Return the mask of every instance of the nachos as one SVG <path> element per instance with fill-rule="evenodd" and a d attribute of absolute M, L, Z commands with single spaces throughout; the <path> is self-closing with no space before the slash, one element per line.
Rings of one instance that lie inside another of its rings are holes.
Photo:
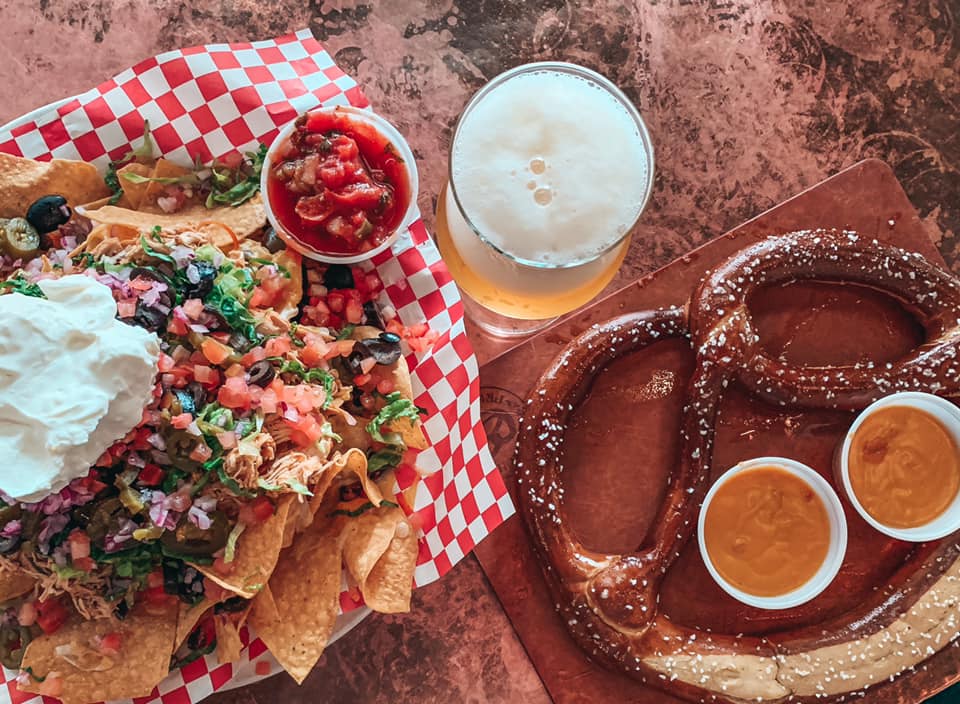
<path fill-rule="evenodd" d="M 20 671 L 19 688 L 77 703 L 146 695 L 169 671 L 215 650 L 223 663 L 240 655 L 239 628 L 249 621 L 281 663 L 299 682 L 309 673 L 329 638 L 337 615 L 344 566 L 350 588 L 376 611 L 408 610 L 418 546 L 416 531 L 405 515 L 413 501 L 394 495 L 394 472 L 405 472 L 408 497 L 416 487 L 415 452 L 426 445 L 400 340 L 423 341 L 425 331 L 413 335 L 371 303 L 382 285 L 371 272 L 343 267 L 309 271 L 305 282 L 301 258 L 268 231 L 251 174 L 238 167 L 230 184 L 205 184 L 197 169 L 174 172 L 163 162 L 140 154 L 110 173 L 115 193 L 75 211 L 93 192 L 86 163 L 59 164 L 57 194 L 46 193 L 47 178 L 32 183 L 18 174 L 47 173 L 30 162 L 0 178 L 16 183 L 17 207 L 46 198 L 44 224 L 0 222 L 0 293 L 42 299 L 48 281 L 82 276 L 108 289 L 116 304 L 116 320 L 155 334 L 159 349 L 151 398 L 127 433 L 108 446 L 85 474 L 38 500 L 19 500 L 0 492 L 0 662 Z M 78 188 L 71 189 L 70 164 L 78 175 Z"/>

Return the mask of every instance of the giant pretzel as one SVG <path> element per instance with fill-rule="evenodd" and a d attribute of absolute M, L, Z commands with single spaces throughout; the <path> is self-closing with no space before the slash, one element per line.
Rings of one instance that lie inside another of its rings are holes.
<path fill-rule="evenodd" d="M 956 638 L 960 629 L 960 551 L 953 540 L 945 540 L 920 569 L 896 579 L 897 587 L 878 592 L 870 603 L 807 632 L 780 637 L 758 638 L 711 634 L 677 625 L 658 609 L 660 583 L 693 531 L 709 475 L 716 413 L 725 388 L 735 379 L 769 402 L 798 407 L 858 409 L 896 390 L 922 390 L 949 397 L 960 397 L 960 281 L 916 255 L 847 232 L 809 231 L 767 238 L 737 253 L 702 279 L 686 306 L 627 314 L 591 328 L 563 350 L 541 378 L 527 406 L 516 456 L 520 503 L 556 605 L 572 637 L 589 655 L 648 683 L 695 700 L 714 698 L 755 702 L 842 697 L 911 669 Z M 646 544 L 633 554 L 598 554 L 581 545 L 563 518 L 562 451 L 566 421 L 596 373 L 609 361 L 666 337 L 689 336 L 697 356 L 682 415 L 681 452 Z M 749 295 L 761 285 L 811 279 L 856 283 L 883 290 L 906 304 L 926 330 L 926 342 L 895 364 L 797 368 L 764 353 L 747 307 Z"/>

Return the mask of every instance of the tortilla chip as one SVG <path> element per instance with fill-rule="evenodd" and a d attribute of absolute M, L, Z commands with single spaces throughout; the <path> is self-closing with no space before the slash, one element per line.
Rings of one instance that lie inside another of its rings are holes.
<path fill-rule="evenodd" d="M 325 648 L 333 630 L 339 609 L 339 598 L 341 579 L 341 543 L 337 536 L 337 522 L 315 521 L 283 554 L 269 583 L 269 593 L 265 589 L 257 598 L 250 616 L 250 623 L 276 659 L 299 684 L 307 677 Z"/>
<path fill-rule="evenodd" d="M 267 582 L 276 565 L 281 549 L 287 516 L 291 503 L 296 497 L 292 493 L 280 497 L 275 514 L 263 522 L 248 527 L 238 538 L 232 574 L 226 575 L 218 574 L 210 565 L 192 565 L 206 577 L 228 590 L 249 599 L 256 595 Z"/>
<path fill-rule="evenodd" d="M 419 550 L 419 538 L 404 517 L 402 524 L 398 524 L 397 531 L 388 549 L 369 574 L 365 583 L 361 588 L 366 604 L 373 610 L 382 613 L 404 613 L 410 611 L 410 602 L 413 589 L 413 581 Z M 401 526 L 407 526 L 404 531 Z"/>
<path fill-rule="evenodd" d="M 282 548 L 287 548 L 292 544 L 296 535 L 301 532 L 312 523 L 313 517 L 313 513 L 308 502 L 297 500 L 292 502 L 285 523 L 282 544 Z"/>
<path fill-rule="evenodd" d="M 111 205 L 85 210 L 84 215 L 96 223 L 129 225 L 147 234 L 157 225 L 167 231 L 182 231 L 186 229 L 202 230 L 205 223 L 217 222 L 227 226 L 242 240 L 258 232 L 266 223 L 266 216 L 261 196 L 259 194 L 237 207 L 225 206 L 209 209 L 202 204 L 192 204 L 175 213 L 147 213 Z M 234 243 L 232 237 L 220 227 L 210 227 L 211 243 L 219 247 L 232 247 Z"/>
<path fill-rule="evenodd" d="M 419 419 L 415 422 L 406 418 L 402 418 L 384 425 L 384 429 L 399 434 L 407 447 L 415 449 L 426 449 L 429 445 L 422 431 L 422 423 Z M 412 387 L 412 379 L 409 368 L 405 359 L 402 355 L 393 366 L 392 373 L 395 391 L 399 392 L 403 397 L 412 401 L 414 400 L 414 393 Z M 379 336 L 380 330 L 371 326 L 357 326 L 350 337 L 360 340 Z M 363 427 L 369 420 L 357 424 Z"/>
<path fill-rule="evenodd" d="M 219 663 L 224 664 L 235 662 L 240 659 L 242 644 L 238 628 L 227 614 L 215 616 L 214 622 L 217 640 L 216 652 Z"/>
<path fill-rule="evenodd" d="M 284 290 L 283 303 L 278 305 L 276 309 L 285 319 L 290 320 L 299 313 L 299 305 L 304 293 L 303 286 L 302 257 L 292 249 L 285 249 L 273 255 L 274 262 L 288 273 L 290 277 L 284 276 Z"/>
<path fill-rule="evenodd" d="M 251 600 L 252 606 L 248 619 L 251 625 L 256 629 L 255 623 L 273 623 L 279 621 L 280 617 L 269 583 Z"/>
<path fill-rule="evenodd" d="M 44 678 L 53 671 L 62 679 L 63 687 L 59 698 L 66 704 L 87 704 L 91 702 L 146 696 L 167 675 L 176 627 L 177 606 L 173 604 L 163 610 L 136 608 L 122 621 L 111 619 L 72 622 L 50 635 L 41 635 L 29 644 L 24 654 L 22 669 L 29 669 L 36 678 Z M 96 639 L 109 633 L 119 633 L 121 637 L 121 654 L 109 659 L 95 650 Z M 37 692 L 42 683 L 30 678 L 27 683 L 19 686 L 21 691 Z M 56 654 L 58 646 L 69 646 L 71 653 L 67 656 Z"/>
<path fill-rule="evenodd" d="M 174 651 L 180 647 L 203 617 L 217 602 L 206 597 L 195 605 L 189 605 L 182 601 L 178 603 L 179 613 L 178 611 L 177 623 L 173 647 Z"/>
<path fill-rule="evenodd" d="M 36 580 L 32 577 L 22 572 L 4 571 L 0 573 L 0 602 L 4 602 L 23 595 L 31 591 L 36 585 Z"/>
<path fill-rule="evenodd" d="M 0 153 L 0 217 L 23 217 L 28 207 L 36 200 L 44 195 L 57 194 L 64 196 L 71 205 L 83 204 L 110 195 L 110 190 L 94 166 L 80 161 L 54 159 L 46 163 Z"/>
<path fill-rule="evenodd" d="M 377 509 L 369 510 L 357 517 L 348 520 L 344 533 L 343 562 L 356 581 L 367 605 L 373 610 L 384 613 L 409 612 L 413 581 L 413 576 L 419 549 L 417 535 L 408 522 L 402 510 L 396 507 L 383 506 Z"/>
<path fill-rule="evenodd" d="M 151 167 L 137 162 L 132 162 L 117 170 L 118 181 L 122 189 L 123 193 L 116 205 L 135 210 L 139 208 L 151 183 L 134 183 L 124 178 L 124 174 L 132 173 L 144 177 L 150 177 L 152 172 Z M 88 204 L 88 209 L 95 204 Z"/>
<path fill-rule="evenodd" d="M 346 453 L 336 455 L 328 465 L 328 469 L 314 486 L 312 490 L 314 495 L 311 501 L 311 510 L 316 515 L 327 493 L 337 481 L 337 486 L 352 483 L 352 478 L 342 476 L 349 473 L 359 478 L 364 494 L 374 506 L 379 506 L 384 499 L 378 485 L 367 474 L 367 456 L 361 449 L 351 448 Z"/>
<path fill-rule="evenodd" d="M 141 198 L 136 204 L 129 207 L 147 212 L 159 213 L 163 212 L 157 204 L 157 198 L 164 195 L 167 184 L 156 181 L 151 181 L 141 185 L 144 187 L 141 193 Z M 156 162 L 152 171 L 147 174 L 150 178 L 177 178 L 188 174 L 192 171 L 160 157 Z M 132 184 L 121 177 L 120 182 L 126 193 L 127 185 L 140 185 L 142 184 Z"/>

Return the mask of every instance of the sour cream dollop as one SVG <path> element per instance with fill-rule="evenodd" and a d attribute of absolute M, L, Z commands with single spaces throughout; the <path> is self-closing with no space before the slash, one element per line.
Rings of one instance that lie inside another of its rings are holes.
<path fill-rule="evenodd" d="M 157 336 L 141 328 L 122 323 L 115 318 L 117 310 L 110 288 L 82 274 L 37 282 L 47 299 L 14 293 L 0 296 L 0 490 L 21 501 L 36 501 L 64 487 L 72 480 L 86 475 L 92 465 L 107 448 L 137 425 L 152 396 L 160 350 Z"/>

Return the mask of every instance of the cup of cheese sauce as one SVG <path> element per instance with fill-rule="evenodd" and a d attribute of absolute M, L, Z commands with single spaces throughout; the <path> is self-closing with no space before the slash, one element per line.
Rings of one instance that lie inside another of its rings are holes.
<path fill-rule="evenodd" d="M 938 539 L 960 529 L 960 409 L 942 398 L 927 393 L 903 392 L 882 398 L 864 410 L 852 425 L 838 451 L 835 466 L 837 478 L 851 504 L 870 525 L 888 536 L 907 541 L 922 542 Z"/>
<path fill-rule="evenodd" d="M 700 552 L 708 571 L 721 588 L 743 603 L 763 609 L 782 609 L 794 607 L 815 597 L 827 587 L 839 571 L 846 551 L 847 535 L 845 519 L 840 501 L 828 482 L 810 467 L 786 458 L 762 457 L 740 463 L 722 475 L 709 490 L 700 510 L 698 530 Z"/>

